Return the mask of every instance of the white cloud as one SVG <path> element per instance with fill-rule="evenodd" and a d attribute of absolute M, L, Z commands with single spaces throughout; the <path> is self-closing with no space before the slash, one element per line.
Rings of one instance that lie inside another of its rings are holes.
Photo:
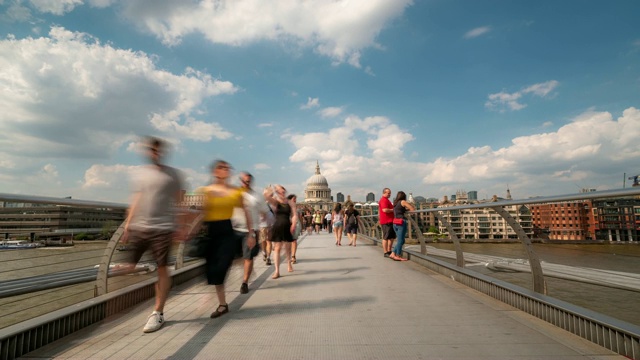
<path fill-rule="evenodd" d="M 261 128 L 272 127 L 274 124 L 270 122 L 271 123 L 264 123 L 258 124 L 258 127 Z"/>
<path fill-rule="evenodd" d="M 29 0 L 32 6 L 40 12 L 46 13 L 50 13 L 56 15 L 62 15 L 73 10 L 77 6 L 83 4 L 83 0 Z"/>
<path fill-rule="evenodd" d="M 530 135 L 513 139 L 511 146 L 494 150 L 489 147 L 471 148 L 464 154 L 452 159 L 440 158 L 428 164 L 429 174 L 424 177 L 425 184 L 436 185 L 452 184 L 469 182 L 473 184 L 494 183 L 503 180 L 529 191 L 546 192 L 545 184 L 578 181 L 606 182 L 603 177 L 610 175 L 611 169 L 625 169 L 631 162 L 640 157 L 640 145 L 632 139 L 640 137 L 640 109 L 629 108 L 615 121 L 610 113 L 589 111 L 577 117 L 556 132 Z"/>
<path fill-rule="evenodd" d="M 463 37 L 466 39 L 470 39 L 478 37 L 487 33 L 491 31 L 491 27 L 489 26 L 485 26 L 481 27 L 475 28 L 467 32 Z"/>
<path fill-rule="evenodd" d="M 343 107 L 328 107 L 319 111 L 320 116 L 324 118 L 330 118 L 339 116 L 343 111 Z"/>
<path fill-rule="evenodd" d="M 542 126 L 543 128 L 550 127 L 553 125 L 553 122 L 549 121 L 547 121 L 543 123 Z"/>
<path fill-rule="evenodd" d="M 303 105 L 300 106 L 300 109 L 305 110 L 315 108 L 320 106 L 319 99 L 320 98 L 313 98 L 309 97 L 307 103 Z"/>
<path fill-rule="evenodd" d="M 521 98 L 525 95 L 531 94 L 540 97 L 547 97 L 553 90 L 559 86 L 559 82 L 555 80 L 551 80 L 546 82 L 532 85 L 514 93 L 499 92 L 499 93 L 490 94 L 485 105 L 486 108 L 492 110 L 497 110 L 501 112 L 508 110 L 518 111 L 524 108 L 528 105 L 520 103 Z"/>
<path fill-rule="evenodd" d="M 126 187 L 133 171 L 140 168 L 140 166 L 130 166 L 118 164 L 116 165 L 109 165 L 97 164 L 92 166 L 85 171 L 84 178 L 82 185 L 83 189 L 96 188 L 105 188 Z"/>
<path fill-rule="evenodd" d="M 48 164 L 43 167 L 43 173 L 47 175 L 52 177 L 57 178 L 59 174 L 55 166 L 51 164 Z"/>
<path fill-rule="evenodd" d="M 232 94 L 238 90 L 232 83 L 215 79 L 211 75 L 187 68 L 183 74 L 176 75 L 157 68 L 152 58 L 144 53 L 113 48 L 86 34 L 71 32 L 59 27 L 53 27 L 48 37 L 0 40 L 0 134 L 12 134 L 2 140 L 1 152 L 11 149 L 11 153 L 28 157 L 61 158 L 104 158 L 139 134 L 164 133 L 164 137 L 173 137 L 203 141 L 228 138 L 232 135 L 216 123 L 197 120 L 203 100 L 223 94 Z"/>
<path fill-rule="evenodd" d="M 271 166 L 267 165 L 269 164 L 259 163 L 254 165 L 254 169 L 259 170 L 266 170 L 271 169 Z"/>
<path fill-rule="evenodd" d="M 489 197 L 494 194 L 503 196 L 508 185 L 517 198 L 539 195 L 554 195 L 579 191 L 577 184 L 581 187 L 615 188 L 618 180 L 628 168 L 640 168 L 640 144 L 635 139 L 640 138 L 640 110 L 628 107 L 617 120 L 610 113 L 589 111 L 577 117 L 554 132 L 542 133 L 514 138 L 510 146 L 494 149 L 488 145 L 469 148 L 464 154 L 451 158 L 440 157 L 430 161 L 421 161 L 405 153 L 406 145 L 415 140 L 409 132 L 385 117 L 364 117 L 348 116 L 341 125 L 328 131 L 284 135 L 296 148 L 289 159 L 292 163 L 302 163 L 305 169 L 315 169 L 315 161 L 319 161 L 322 173 L 330 182 L 330 187 L 345 193 L 358 194 L 373 191 L 377 194 L 383 186 L 391 186 L 393 191 L 401 190 L 439 198 L 445 194 L 453 194 L 457 189 L 475 190 Z"/>
<path fill-rule="evenodd" d="M 369 117 L 362 119 L 355 116 L 348 116 L 341 125 L 325 132 L 317 132 L 302 134 L 288 134 L 283 137 L 292 143 L 297 149 L 289 158 L 293 163 L 305 163 L 305 168 L 314 169 L 316 160 L 320 162 L 322 174 L 332 181 L 332 186 L 348 187 L 355 183 L 376 188 L 380 186 L 379 181 L 401 181 L 401 167 L 408 165 L 403 159 L 403 151 L 405 144 L 414 140 L 413 136 L 385 117 Z M 414 176 L 415 181 L 420 180 Z M 415 164 L 419 168 L 421 164 Z"/>
<path fill-rule="evenodd" d="M 402 14 L 405 8 L 412 4 L 413 0 L 349 0 L 327 1 L 323 0 L 289 1 L 235 0 L 204 1 L 140 0 L 138 1 L 121 1 L 124 15 L 143 28 L 161 39 L 163 43 L 170 45 L 178 44 L 184 36 L 194 33 L 202 33 L 210 42 L 238 46 L 266 40 L 298 47 L 312 47 L 317 53 L 329 57 L 336 64 L 347 63 L 359 68 L 362 49 L 376 46 L 375 39 L 388 23 Z"/>
<path fill-rule="evenodd" d="M 555 80 L 551 80 L 544 83 L 535 84 L 528 87 L 521 91 L 524 94 L 532 93 L 535 95 L 541 97 L 545 97 L 559 85 L 559 82 Z"/>
<path fill-rule="evenodd" d="M 95 194 L 99 194 L 104 191 L 129 194 L 131 190 L 131 180 L 136 176 L 136 173 L 145 165 L 128 165 L 118 164 L 114 165 L 94 164 L 85 171 L 83 180 L 81 182 L 81 186 L 85 193 Z M 206 172 L 205 173 L 188 168 L 179 169 L 186 190 L 191 191 L 210 182 L 210 174 Z M 98 195 L 92 195 L 94 199 Z"/>
<path fill-rule="evenodd" d="M 0 15 L 0 20 L 5 20 L 9 22 L 21 22 L 29 20 L 32 16 L 31 11 L 28 7 L 23 6 L 18 2 L 13 2 L 8 8 L 5 14 Z"/>

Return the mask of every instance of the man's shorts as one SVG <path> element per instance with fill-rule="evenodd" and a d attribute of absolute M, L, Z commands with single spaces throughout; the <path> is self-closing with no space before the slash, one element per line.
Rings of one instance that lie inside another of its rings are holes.
<path fill-rule="evenodd" d="M 382 239 L 385 240 L 391 240 L 396 239 L 396 234 L 393 228 L 392 222 L 388 224 L 383 224 L 381 225 L 382 229 Z"/>
<path fill-rule="evenodd" d="M 358 230 L 358 224 L 348 224 L 346 227 L 346 232 L 349 234 L 357 234 Z"/>
<path fill-rule="evenodd" d="M 174 233 L 174 230 L 129 230 L 128 241 L 133 250 L 129 259 L 130 263 L 137 264 L 145 252 L 150 249 L 158 267 L 167 266 L 168 264 L 168 256 Z"/>
<path fill-rule="evenodd" d="M 236 231 L 236 235 L 242 239 L 242 258 L 248 260 L 252 259 L 259 254 L 260 248 L 258 241 L 258 232 L 254 231 L 255 242 L 255 246 L 250 249 L 247 244 L 248 240 L 248 233 L 240 232 Z"/>

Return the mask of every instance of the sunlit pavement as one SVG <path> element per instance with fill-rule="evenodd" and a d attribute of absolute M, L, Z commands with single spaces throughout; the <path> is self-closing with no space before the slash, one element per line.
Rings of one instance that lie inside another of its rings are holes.
<path fill-rule="evenodd" d="M 399 262 L 383 257 L 381 249 L 365 241 L 358 242 L 357 247 L 347 246 L 349 240 L 344 236 L 341 247 L 335 245 L 334 234 L 324 232 L 307 236 L 301 241 L 293 273 L 287 272 L 287 265 L 283 261 L 280 279 L 271 279 L 275 266 L 267 267 L 260 256 L 255 259 L 256 268 L 246 295 L 239 294 L 242 275 L 241 262 L 236 262 L 228 277 L 227 288 L 230 312 L 217 319 L 208 318 L 218 305 L 213 287 L 206 285 L 203 279 L 197 279 L 173 289 L 165 310 L 165 325 L 158 332 L 143 334 L 142 329 L 153 306 L 153 299 L 66 338 L 28 354 L 23 358 L 93 359 L 356 359 L 624 359 L 618 355 L 410 262 Z"/>

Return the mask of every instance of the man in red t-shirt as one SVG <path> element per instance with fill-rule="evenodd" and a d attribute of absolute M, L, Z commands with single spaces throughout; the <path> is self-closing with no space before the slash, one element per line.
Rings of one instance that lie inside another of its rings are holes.
<path fill-rule="evenodd" d="M 392 223 L 394 216 L 394 212 L 393 205 L 389 199 L 391 195 L 391 190 L 388 188 L 383 188 L 382 196 L 379 202 L 379 220 L 382 230 L 382 245 L 384 253 L 384 257 L 389 257 L 392 251 L 392 246 L 396 236 Z"/>

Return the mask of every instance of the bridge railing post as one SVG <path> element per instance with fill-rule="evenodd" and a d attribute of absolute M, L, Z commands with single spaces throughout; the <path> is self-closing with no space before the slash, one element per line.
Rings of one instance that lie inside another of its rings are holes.
<path fill-rule="evenodd" d="M 445 225 L 449 233 L 449 238 L 453 241 L 455 249 L 456 255 L 456 266 L 464 268 L 465 264 L 464 256 L 460 242 L 456 232 L 455 231 L 452 226 L 442 215 L 441 211 L 435 211 L 434 213 L 437 218 L 441 224 Z"/>
<path fill-rule="evenodd" d="M 125 222 L 123 222 L 117 229 L 112 236 L 107 244 L 102 256 L 98 267 L 98 271 L 94 288 L 94 296 L 98 296 L 106 294 L 108 291 L 108 280 L 109 266 L 110 264 L 117 245 L 124 233 L 124 226 Z"/>
<path fill-rule="evenodd" d="M 176 254 L 176 259 L 175 268 L 176 270 L 180 269 L 184 267 L 184 263 L 185 251 L 187 243 L 189 239 L 185 239 L 185 241 L 181 241 L 178 246 Z M 189 225 L 189 229 L 187 233 L 191 236 L 195 235 L 194 232 L 195 228 L 200 225 L 205 214 L 199 213 L 191 222 Z M 188 216 L 188 213 L 183 216 Z"/>
<path fill-rule="evenodd" d="M 533 249 L 533 247 L 530 239 L 518 221 L 502 206 L 494 206 L 490 208 L 502 216 L 515 232 L 523 245 L 528 256 L 529 264 L 531 269 L 534 291 L 542 294 L 546 294 L 546 284 L 544 278 L 543 272 L 539 258 Z"/>
<path fill-rule="evenodd" d="M 415 233 L 420 245 L 420 253 L 423 255 L 427 255 L 426 244 L 426 242 L 419 225 L 414 218 L 414 215 L 419 216 L 416 214 L 409 214 L 408 220 L 409 224 L 409 228 L 412 229 Z"/>

